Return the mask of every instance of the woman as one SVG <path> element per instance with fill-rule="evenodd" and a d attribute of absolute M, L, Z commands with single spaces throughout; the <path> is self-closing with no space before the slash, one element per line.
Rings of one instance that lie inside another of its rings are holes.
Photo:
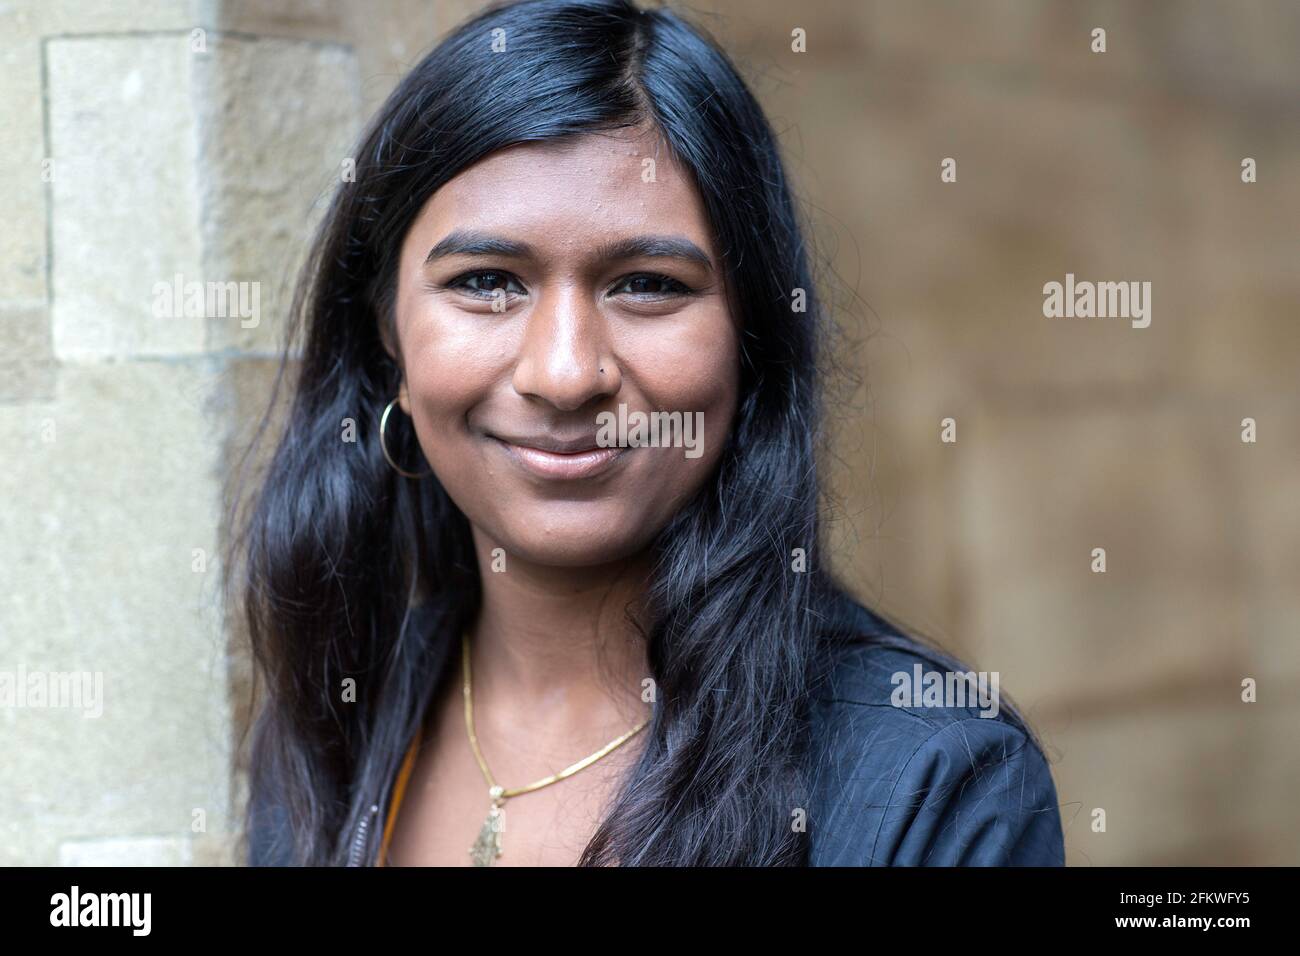
<path fill-rule="evenodd" d="M 293 309 L 303 348 L 288 421 L 241 540 L 243 605 L 268 699 L 253 732 L 250 815 L 251 862 L 321 865 L 763 865 L 1061 864 L 1064 853 L 1054 785 L 1038 745 L 1013 707 L 987 718 L 972 704 L 897 699 L 901 675 L 968 668 L 896 630 L 848 596 L 825 567 L 817 466 L 822 311 L 774 136 L 760 108 L 719 47 L 674 14 L 617 0 L 532 0 L 486 10 L 446 38 L 397 86 L 368 129 L 319 234 Z M 650 440 L 631 423 L 658 413 L 665 427 Z"/>

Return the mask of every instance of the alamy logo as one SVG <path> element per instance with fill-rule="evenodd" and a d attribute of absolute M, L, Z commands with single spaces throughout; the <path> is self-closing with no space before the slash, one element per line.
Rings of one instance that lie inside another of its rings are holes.
<path fill-rule="evenodd" d="M 83 710 L 83 717 L 97 718 L 103 715 L 103 672 L 71 672 L 29 671 L 21 662 L 16 672 L 0 671 L 0 708 L 74 708 Z"/>
<path fill-rule="evenodd" d="M 1075 318 L 1108 317 L 1130 318 L 1133 328 L 1147 328 L 1151 322 L 1151 281 L 1092 282 L 1088 281 L 1076 282 L 1073 273 L 1067 273 L 1064 284 L 1052 280 L 1043 286 L 1044 301 L 1043 315 L 1050 318 L 1061 317 Z"/>
<path fill-rule="evenodd" d="M 51 898 L 50 925 L 57 927 L 85 927 L 126 926 L 132 927 L 134 936 L 148 936 L 151 929 L 151 893 L 93 893 L 81 894 L 77 885 L 72 885 L 70 893 L 55 893 Z"/>
<path fill-rule="evenodd" d="M 891 703 L 896 707 L 980 708 L 980 717 L 995 718 L 999 711 L 999 672 L 985 672 L 923 671 L 921 664 L 915 664 L 911 673 L 904 671 L 895 672 L 890 678 L 896 689 L 891 694 Z"/>
<path fill-rule="evenodd" d="M 241 318 L 241 328 L 256 328 L 260 322 L 260 282 L 184 282 L 182 274 L 177 273 L 171 283 L 158 282 L 153 285 L 152 314 L 158 318 Z"/>
<path fill-rule="evenodd" d="M 703 412 L 628 412 L 626 404 L 620 402 L 617 414 L 607 410 L 596 415 L 598 428 L 596 439 L 598 447 L 685 447 L 685 458 L 698 458 L 702 453 L 703 427 Z"/>

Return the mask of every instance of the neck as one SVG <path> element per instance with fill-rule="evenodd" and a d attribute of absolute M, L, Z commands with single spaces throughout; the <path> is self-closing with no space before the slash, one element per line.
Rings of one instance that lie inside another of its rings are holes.
<path fill-rule="evenodd" d="M 492 551 L 499 545 L 475 529 L 474 538 L 482 585 L 483 603 L 470 635 L 472 684 L 476 715 L 481 714 L 486 728 L 529 727 L 541 738 L 596 740 L 597 746 L 635 726 L 651 712 L 642 699 L 642 681 L 650 676 L 644 640 L 628 617 L 629 610 L 644 624 L 639 611 L 648 575 L 648 555 L 596 567 L 560 567 L 535 565 L 511 554 L 504 571 L 494 571 Z"/>

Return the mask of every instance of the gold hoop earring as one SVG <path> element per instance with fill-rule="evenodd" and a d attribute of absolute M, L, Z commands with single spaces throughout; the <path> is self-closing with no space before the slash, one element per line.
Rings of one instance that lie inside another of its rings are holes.
<path fill-rule="evenodd" d="M 398 466 L 387 450 L 384 436 L 387 421 L 394 406 L 399 400 L 395 397 L 386 407 L 380 419 L 379 434 L 379 441 L 382 453 L 392 468 L 404 477 L 415 479 L 422 479 L 433 474 L 432 469 L 423 474 L 416 474 L 408 472 Z"/>

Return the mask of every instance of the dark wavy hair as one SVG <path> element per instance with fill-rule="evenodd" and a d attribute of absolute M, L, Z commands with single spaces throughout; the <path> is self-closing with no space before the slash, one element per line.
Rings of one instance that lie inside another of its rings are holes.
<path fill-rule="evenodd" d="M 488 8 L 452 32 L 398 84 L 355 149 L 355 180 L 337 188 L 299 282 L 275 394 L 300 344 L 287 420 L 257 495 L 230 539 L 231 586 L 244 615 L 256 670 L 269 684 L 250 750 L 250 828 L 257 807 L 277 807 L 298 864 L 332 865 L 372 861 L 376 811 L 385 804 L 399 762 L 482 599 L 468 522 L 435 478 L 410 482 L 389 467 L 378 444 L 378 415 L 399 387 L 400 370 L 381 345 L 381 325 L 391 328 L 399 246 L 427 197 L 462 170 L 504 147 L 650 122 L 692 174 L 713 229 L 742 323 L 740 396 L 732 432 L 716 473 L 655 539 L 645 641 L 657 695 L 643 753 L 581 857 L 582 865 L 803 865 L 808 837 L 789 826 L 791 809 L 807 801 L 809 690 L 828 665 L 830 647 L 864 637 L 856 605 L 824 565 L 820 362 L 830 321 L 816 292 L 804 236 L 773 131 L 733 63 L 705 31 L 667 9 L 641 9 L 626 0 L 526 0 Z M 389 449 L 408 471 L 426 467 L 410 427 L 388 430 Z M 882 623 L 870 640 L 919 645 Z M 810 557 L 805 573 L 790 567 L 796 547 Z M 346 421 L 355 421 L 357 441 L 339 440 Z M 348 677 L 356 681 L 356 702 L 341 698 Z M 507 53 L 492 52 L 493 35 L 505 37 Z"/>

